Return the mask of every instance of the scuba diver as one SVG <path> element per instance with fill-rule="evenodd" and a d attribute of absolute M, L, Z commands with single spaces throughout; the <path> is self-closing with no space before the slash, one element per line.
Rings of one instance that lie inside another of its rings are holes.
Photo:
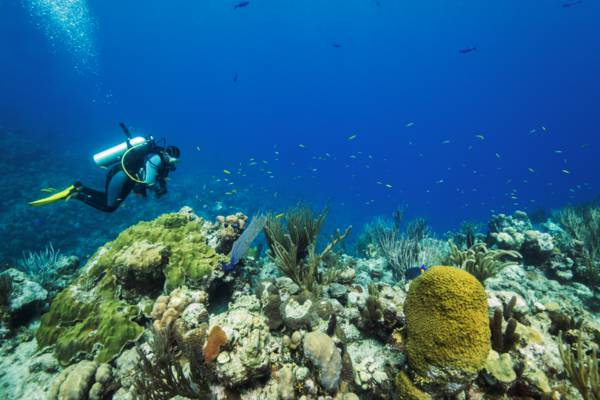
<path fill-rule="evenodd" d="M 180 156 L 180 150 L 175 146 L 163 147 L 158 145 L 152 137 L 133 137 L 124 123 L 119 123 L 127 138 L 125 142 L 94 155 L 94 160 L 97 165 L 104 168 L 109 168 L 106 179 L 105 190 L 100 191 L 87 187 L 80 182 L 76 182 L 64 190 L 48 197 L 28 203 L 33 206 L 41 206 L 61 200 L 75 199 L 104 212 L 114 212 L 132 191 L 146 198 L 148 190 L 153 191 L 157 198 L 167 193 L 166 179 L 169 173 L 174 170 Z"/>

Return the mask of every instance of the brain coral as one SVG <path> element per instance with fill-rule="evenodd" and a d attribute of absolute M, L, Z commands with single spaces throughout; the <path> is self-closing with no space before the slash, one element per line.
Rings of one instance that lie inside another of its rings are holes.
<path fill-rule="evenodd" d="M 51 304 L 50 309 L 42 318 L 36 337 L 40 346 L 55 345 L 55 355 L 64 364 L 71 363 L 82 355 L 94 357 L 97 362 L 107 362 L 120 353 L 123 347 L 143 334 L 143 329 L 138 323 L 141 312 L 138 305 L 143 303 L 146 296 L 156 296 L 165 284 L 167 291 L 183 285 L 194 287 L 204 285 L 213 270 L 223 259 L 206 243 L 201 220 L 191 220 L 186 214 L 166 214 L 152 221 L 139 223 L 122 232 L 115 240 L 102 247 L 84 268 L 80 277 L 58 295 Z"/>
<path fill-rule="evenodd" d="M 432 268 L 411 283 L 404 307 L 406 317 L 408 337 L 407 346 L 408 362 L 418 385 L 429 392 L 444 393 L 452 393 L 462 388 L 464 384 L 474 379 L 484 364 L 490 349 L 490 334 L 487 310 L 487 298 L 483 286 L 474 276 L 462 270 L 452 267 L 438 266 Z"/>

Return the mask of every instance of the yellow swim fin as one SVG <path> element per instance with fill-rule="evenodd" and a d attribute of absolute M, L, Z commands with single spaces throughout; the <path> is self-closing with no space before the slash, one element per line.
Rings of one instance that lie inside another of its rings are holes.
<path fill-rule="evenodd" d="M 61 200 L 66 200 L 72 193 L 75 188 L 75 185 L 72 185 L 62 191 L 52 195 L 35 201 L 29 202 L 30 205 L 35 206 L 40 206 L 52 203 Z"/>

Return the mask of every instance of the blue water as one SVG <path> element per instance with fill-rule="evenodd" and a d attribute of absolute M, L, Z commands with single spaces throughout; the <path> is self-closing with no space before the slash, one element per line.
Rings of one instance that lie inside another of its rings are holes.
<path fill-rule="evenodd" d="M 101 185 L 104 173 L 92 165 L 91 154 L 123 139 L 117 123 L 123 120 L 137 133 L 162 137 L 181 148 L 183 161 L 172 177 L 171 195 L 197 207 L 220 200 L 251 213 L 259 208 L 279 210 L 300 200 L 319 207 L 329 204 L 332 226 L 360 225 L 375 215 L 388 215 L 399 205 L 411 216 L 425 216 L 439 233 L 454 228 L 465 219 L 487 220 L 492 213 L 560 207 L 568 203 L 592 200 L 599 194 L 600 179 L 598 94 L 600 90 L 600 3 L 588 0 L 566 9 L 561 1 L 430 1 L 312 0 L 294 1 L 252 0 L 247 7 L 234 9 L 234 1 L 144 1 L 25 0 L 0 2 L 0 125 L 51 147 L 50 160 L 63 162 L 74 178 Z M 47 182 L 37 183 L 28 170 L 31 189 L 17 194 L 23 202 L 36 197 Z M 138 203 L 132 197 L 116 217 L 127 215 L 133 207 L 153 207 L 158 214 L 162 201 Z M 96 212 L 77 203 L 82 216 Z M 464 54 L 458 51 L 471 46 L 478 50 Z"/>

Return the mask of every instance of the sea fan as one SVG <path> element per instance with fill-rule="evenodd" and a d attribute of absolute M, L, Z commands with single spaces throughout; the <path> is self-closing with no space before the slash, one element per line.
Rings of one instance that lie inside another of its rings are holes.
<path fill-rule="evenodd" d="M 232 270 L 247 253 L 252 243 L 258 235 L 263 229 L 267 219 L 266 215 L 260 213 L 255 216 L 239 238 L 234 243 L 231 252 L 229 263 L 225 264 L 222 268 L 227 271 Z"/>

